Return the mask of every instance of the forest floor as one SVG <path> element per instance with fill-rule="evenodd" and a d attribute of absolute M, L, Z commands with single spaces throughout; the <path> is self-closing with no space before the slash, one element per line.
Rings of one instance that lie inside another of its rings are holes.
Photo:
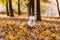
<path fill-rule="evenodd" d="M 16 21 L 20 20 L 18 21 L 22 20 L 23 21 L 28 21 L 28 14 L 21 14 L 19 17 L 18 14 L 14 14 L 14 17 L 7 16 L 6 14 L 0 14 L 0 20 L 7 20 Z M 42 15 L 41 20 L 42 18 L 42 22 L 46 22 L 53 23 L 60 24 L 60 18 L 56 17 L 43 17 Z M 36 16 L 35 17 L 36 19 Z"/>
<path fill-rule="evenodd" d="M 27 24 L 27 20 L 25 19 L 21 19 L 17 18 L 19 19 L 11 18 L 2 18 L 4 19 L 0 18 L 0 40 L 58 40 L 59 39 L 60 40 L 60 24 L 51 23 L 47 22 L 49 23 L 43 21 L 34 23 L 37 24 L 33 26 L 35 27 L 30 28 Z"/>
<path fill-rule="evenodd" d="M 28 16 L 25 14 L 21 14 L 19 17 L 16 13 L 15 17 L 9 17 L 8 15 L 8 18 L 6 14 L 1 15 L 3 14 L 0 14 L 0 40 L 60 40 L 60 19 L 58 18 L 42 17 L 42 21 L 34 21 L 36 22 L 34 26 L 35 27 L 30 28 L 27 24 L 28 20 Z M 55 19 L 53 20 L 50 19 Z M 59 21 L 58 22 L 58 20 L 59 20 Z"/>

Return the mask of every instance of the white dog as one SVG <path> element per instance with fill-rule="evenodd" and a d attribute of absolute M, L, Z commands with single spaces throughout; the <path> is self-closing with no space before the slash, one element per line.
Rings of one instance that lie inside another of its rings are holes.
<path fill-rule="evenodd" d="M 35 20 L 34 16 L 31 16 L 29 17 L 28 26 L 33 27 L 35 24 Z"/>

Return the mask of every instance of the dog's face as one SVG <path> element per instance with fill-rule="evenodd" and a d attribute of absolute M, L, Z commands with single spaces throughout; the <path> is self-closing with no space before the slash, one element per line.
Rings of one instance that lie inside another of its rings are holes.
<path fill-rule="evenodd" d="M 33 19 L 32 21 L 34 21 Z"/>
<path fill-rule="evenodd" d="M 31 22 L 34 22 L 34 20 L 31 20 Z"/>

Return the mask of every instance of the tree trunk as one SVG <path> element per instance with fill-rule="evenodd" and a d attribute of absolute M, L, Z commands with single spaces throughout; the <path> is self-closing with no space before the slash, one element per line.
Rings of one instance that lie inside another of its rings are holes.
<path fill-rule="evenodd" d="M 27 4 L 28 8 L 28 16 L 32 15 L 31 14 L 31 0 L 29 0 L 29 3 Z"/>
<path fill-rule="evenodd" d="M 10 14 L 11 17 L 14 17 L 12 5 L 12 0 L 9 0 L 9 2 Z"/>
<path fill-rule="evenodd" d="M 36 0 L 36 4 L 37 8 L 36 6 L 37 17 L 37 21 L 41 21 L 41 17 L 40 6 L 40 0 Z"/>
<path fill-rule="evenodd" d="M 8 4 L 7 2 L 6 4 L 6 8 L 7 16 L 9 16 Z"/>
<path fill-rule="evenodd" d="M 18 0 L 18 15 L 20 15 L 20 0 Z"/>
<path fill-rule="evenodd" d="M 31 0 L 32 10 L 32 14 L 34 17 L 34 0 Z"/>
<path fill-rule="evenodd" d="M 29 16 L 32 15 L 34 16 L 34 0 L 29 0 L 28 9 L 29 15 L 28 13 Z"/>
<path fill-rule="evenodd" d="M 60 13 L 59 6 L 58 0 L 56 0 L 58 12 L 59 13 L 59 17 L 60 17 Z"/>

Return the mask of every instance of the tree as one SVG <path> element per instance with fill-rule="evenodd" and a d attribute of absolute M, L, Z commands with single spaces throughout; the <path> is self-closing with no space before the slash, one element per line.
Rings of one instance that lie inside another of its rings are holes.
<path fill-rule="evenodd" d="M 6 5 L 6 11 L 8 17 L 9 15 L 8 4 L 8 0 L 2 0 L 0 1 L 4 4 L 2 5 Z"/>
<path fill-rule="evenodd" d="M 34 0 L 31 0 L 32 12 L 33 17 L 34 15 Z"/>
<path fill-rule="evenodd" d="M 9 4 L 10 14 L 11 17 L 14 17 L 12 5 L 12 0 L 9 0 Z"/>
<path fill-rule="evenodd" d="M 6 8 L 7 16 L 9 16 L 8 4 L 8 0 L 6 0 Z"/>
<path fill-rule="evenodd" d="M 28 7 L 28 9 L 29 15 L 33 15 L 34 17 L 34 0 L 29 0 Z"/>
<path fill-rule="evenodd" d="M 36 7 L 37 17 L 37 21 L 41 21 L 41 17 L 40 6 L 40 0 L 36 0 Z"/>
<path fill-rule="evenodd" d="M 58 0 L 56 0 L 58 12 L 59 13 L 59 17 L 60 17 L 60 13 L 59 6 Z"/>
<path fill-rule="evenodd" d="M 31 1 L 29 0 L 29 3 L 27 4 L 28 8 L 28 16 L 32 15 L 31 14 Z"/>
<path fill-rule="evenodd" d="M 20 15 L 20 0 L 18 0 L 18 15 Z"/>

